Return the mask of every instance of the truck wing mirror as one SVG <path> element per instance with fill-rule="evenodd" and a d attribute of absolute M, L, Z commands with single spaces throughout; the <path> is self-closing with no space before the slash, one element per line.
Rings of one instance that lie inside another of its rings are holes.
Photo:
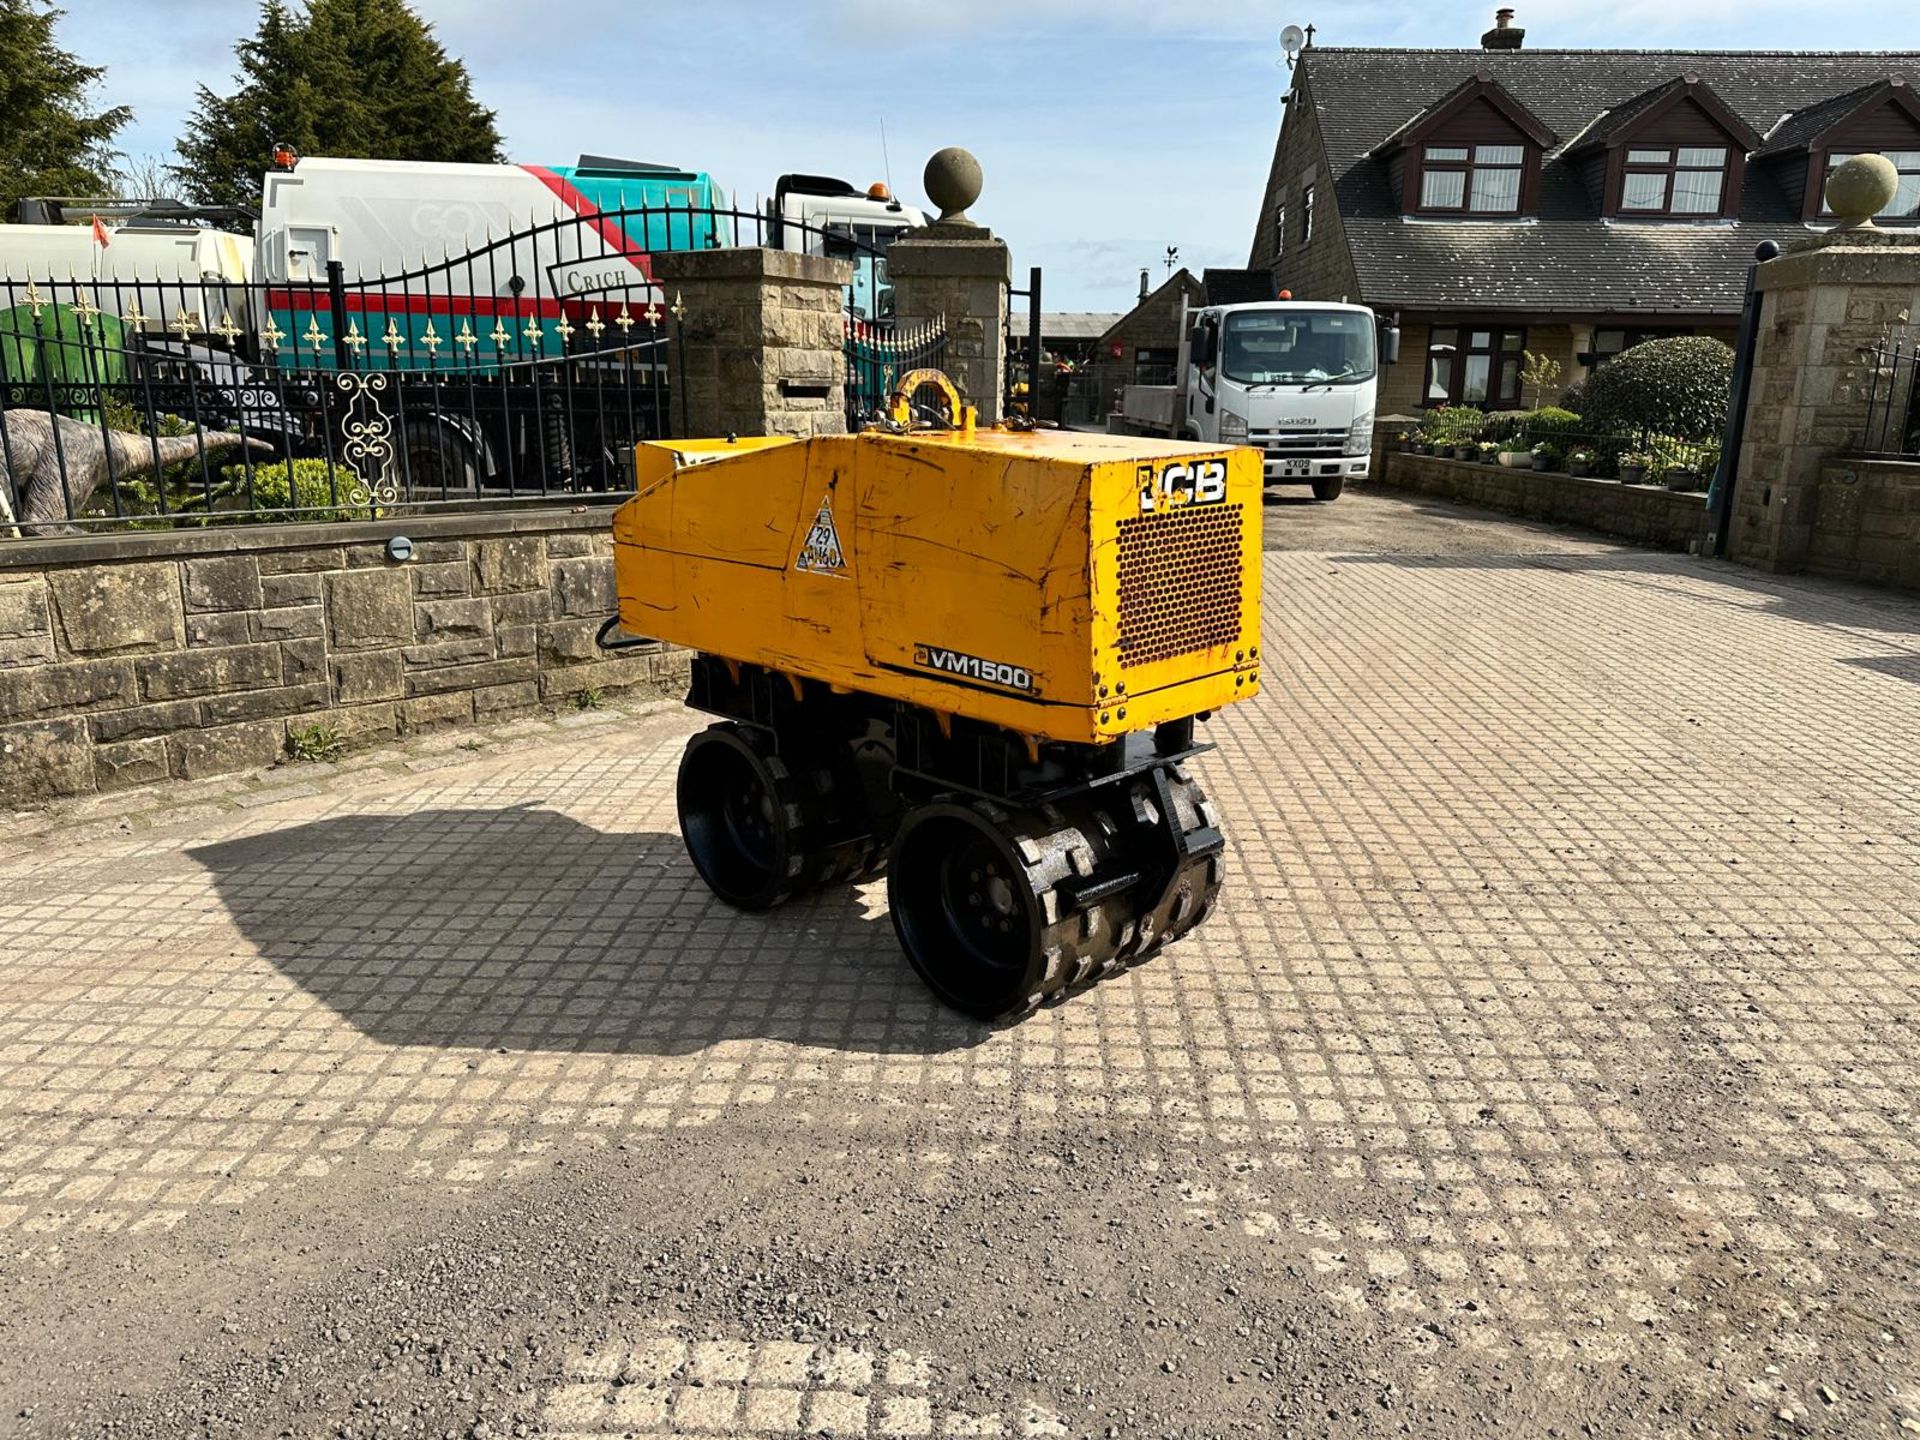
<path fill-rule="evenodd" d="M 1401 331 L 1399 325 L 1390 325 L 1384 329 L 1382 351 L 1384 360 L 1387 365 L 1396 365 L 1400 361 L 1401 341 Z"/>

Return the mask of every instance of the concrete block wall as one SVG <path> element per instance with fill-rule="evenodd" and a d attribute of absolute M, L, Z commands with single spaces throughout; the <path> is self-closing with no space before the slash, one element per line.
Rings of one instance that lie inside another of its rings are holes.
<path fill-rule="evenodd" d="M 71 795 L 265 766 L 287 754 L 289 733 L 322 724 L 351 741 L 367 741 L 571 703 L 582 690 L 677 684 L 688 659 L 661 646 L 608 658 L 596 648 L 595 632 L 615 608 L 609 509 L 447 516 L 346 526 L 297 525 L 42 540 L 0 548 L 0 805 L 22 806 Z M 400 565 L 388 558 L 387 540 L 402 532 L 414 541 L 414 557 Z"/>

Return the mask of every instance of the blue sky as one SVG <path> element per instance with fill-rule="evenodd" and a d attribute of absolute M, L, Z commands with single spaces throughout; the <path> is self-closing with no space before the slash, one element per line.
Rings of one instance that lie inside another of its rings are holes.
<path fill-rule="evenodd" d="M 1315 22 L 1324 45 L 1475 45 L 1497 2 L 1423 4 L 1282 0 L 1278 6 L 1226 0 L 821 0 L 616 3 L 612 0 L 425 0 L 415 6 L 468 64 L 517 161 L 555 163 L 589 150 L 706 169 L 731 191 L 750 198 L 787 170 L 834 174 L 864 184 L 882 176 L 881 120 L 884 116 L 896 188 L 916 201 L 924 158 L 944 144 L 964 144 L 982 159 L 987 187 L 973 214 L 1012 243 L 1017 268 L 1044 266 L 1047 309 L 1126 309 L 1144 266 L 1160 277 L 1169 244 L 1188 265 L 1244 265 L 1287 84 L 1276 37 L 1284 24 Z M 1920 49 L 1920 7 L 1886 0 L 1825 0 L 1813 25 L 1804 0 L 1514 0 L 1531 45 L 1821 49 Z M 137 110 L 122 143 L 131 155 L 168 155 L 198 83 L 226 88 L 234 40 L 255 25 L 253 0 L 69 0 L 62 43 L 109 71 L 101 97 Z"/>

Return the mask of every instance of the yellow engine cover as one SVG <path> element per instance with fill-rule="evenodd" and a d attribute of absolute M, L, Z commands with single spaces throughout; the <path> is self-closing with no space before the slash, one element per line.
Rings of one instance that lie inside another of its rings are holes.
<path fill-rule="evenodd" d="M 621 625 L 627 632 L 1063 742 L 1097 743 L 1246 698 L 1257 690 L 1263 463 L 1255 450 L 1072 432 L 995 430 L 647 443 L 636 450 L 637 493 L 613 517 Z"/>

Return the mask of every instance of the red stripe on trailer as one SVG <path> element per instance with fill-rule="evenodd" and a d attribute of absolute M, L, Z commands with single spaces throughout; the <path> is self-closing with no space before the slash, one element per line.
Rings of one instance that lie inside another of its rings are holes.
<path fill-rule="evenodd" d="M 634 250 L 630 238 L 619 224 L 609 219 L 586 195 L 570 182 L 546 167 L 524 164 L 519 167 L 537 179 L 565 205 L 590 225 L 613 254 L 632 263 L 651 284 L 654 278 L 651 268 L 651 256 L 645 252 Z"/>

